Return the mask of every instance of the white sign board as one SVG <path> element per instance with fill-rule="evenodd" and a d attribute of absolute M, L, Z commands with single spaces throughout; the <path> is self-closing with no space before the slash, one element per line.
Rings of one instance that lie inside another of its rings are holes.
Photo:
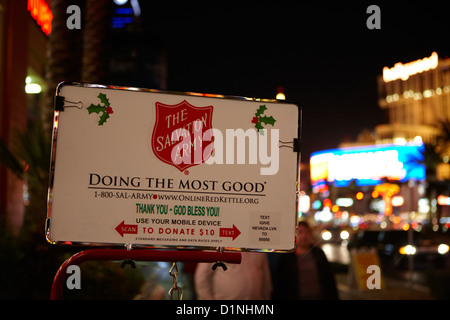
<path fill-rule="evenodd" d="M 294 152 L 292 146 L 300 131 L 301 113 L 298 105 L 270 100 L 261 100 L 200 94 L 182 94 L 143 89 L 74 83 L 61 83 L 57 89 L 54 125 L 51 175 L 47 220 L 47 240 L 56 244 L 111 245 L 131 245 L 135 247 L 222 248 L 226 250 L 285 251 L 294 249 L 297 215 L 297 200 L 299 181 L 299 152 Z"/>

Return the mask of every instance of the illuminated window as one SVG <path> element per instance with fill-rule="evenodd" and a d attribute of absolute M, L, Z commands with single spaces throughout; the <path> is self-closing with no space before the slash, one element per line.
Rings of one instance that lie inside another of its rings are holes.
<path fill-rule="evenodd" d="M 428 89 L 423 92 L 423 97 L 428 98 L 432 96 L 433 94 L 433 90 L 430 90 Z"/>

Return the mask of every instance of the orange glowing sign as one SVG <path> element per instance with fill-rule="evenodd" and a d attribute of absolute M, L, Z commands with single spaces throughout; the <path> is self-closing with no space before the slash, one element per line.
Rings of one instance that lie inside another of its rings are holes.
<path fill-rule="evenodd" d="M 43 0 L 28 0 L 28 10 L 33 18 L 38 24 L 41 28 L 44 33 L 48 36 L 52 29 L 52 23 L 53 15 L 47 3 Z"/>
<path fill-rule="evenodd" d="M 437 203 L 440 205 L 450 205 L 450 197 L 442 195 L 439 195 L 437 198 Z"/>
<path fill-rule="evenodd" d="M 392 81 L 398 79 L 407 80 L 411 76 L 431 69 L 435 69 L 438 65 L 438 54 L 435 52 L 433 52 L 430 57 L 428 57 L 411 62 L 404 64 L 400 62 L 395 64 L 393 68 L 383 67 L 383 80 L 386 82 Z"/>

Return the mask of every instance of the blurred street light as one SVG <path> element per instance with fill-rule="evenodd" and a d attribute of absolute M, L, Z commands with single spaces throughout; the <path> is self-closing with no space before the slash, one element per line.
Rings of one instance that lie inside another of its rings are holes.
<path fill-rule="evenodd" d="M 41 85 L 37 83 L 34 83 L 31 77 L 27 75 L 26 79 L 25 84 L 26 82 L 25 88 L 25 92 L 28 94 L 37 94 L 41 93 L 42 89 Z"/>
<path fill-rule="evenodd" d="M 286 98 L 285 96 L 283 87 L 279 86 L 277 89 L 277 93 L 276 98 L 278 100 L 285 100 Z"/>

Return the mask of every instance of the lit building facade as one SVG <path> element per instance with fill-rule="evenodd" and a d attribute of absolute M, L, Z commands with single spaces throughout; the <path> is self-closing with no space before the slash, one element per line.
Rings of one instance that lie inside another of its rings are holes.
<path fill-rule="evenodd" d="M 385 67 L 382 74 L 378 78 L 379 105 L 383 112 L 383 124 L 378 125 L 375 130 L 376 136 L 380 143 L 396 140 L 410 141 L 419 135 L 426 144 L 435 144 L 436 138 L 443 135 L 441 122 L 450 121 L 450 58 L 442 59 L 434 51 L 430 56 L 408 63 L 398 63 L 391 67 Z"/>
<path fill-rule="evenodd" d="M 357 142 L 341 144 L 338 149 L 323 150 L 312 154 L 310 161 L 312 192 L 312 209 L 316 220 L 323 222 L 342 221 L 343 213 L 347 213 L 345 223 L 360 223 L 367 218 L 372 219 L 381 227 L 390 227 L 407 229 L 412 222 L 414 229 L 420 230 L 421 224 L 432 223 L 434 228 L 437 223 L 444 224 L 446 229 L 450 228 L 450 195 L 442 189 L 434 190 L 434 196 L 427 192 L 427 178 L 424 162 L 425 145 L 436 146 L 439 138 L 449 139 L 445 129 L 446 124 L 450 129 L 450 58 L 440 59 L 437 52 L 433 52 L 430 56 L 407 63 L 398 63 L 391 67 L 385 67 L 378 79 L 379 105 L 383 113 L 383 123 L 376 126 L 374 134 L 362 132 Z M 450 180 L 450 142 L 438 151 L 442 162 L 436 165 L 436 177 L 438 181 Z"/>

